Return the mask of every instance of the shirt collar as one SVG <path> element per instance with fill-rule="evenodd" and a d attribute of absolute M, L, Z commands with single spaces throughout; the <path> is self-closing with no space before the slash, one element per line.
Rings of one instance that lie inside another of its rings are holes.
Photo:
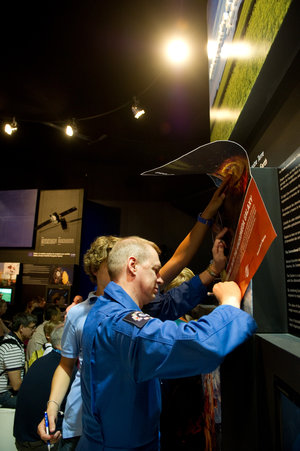
<path fill-rule="evenodd" d="M 13 331 L 12 331 L 7 334 L 15 339 L 24 347 L 24 344 L 19 338 Z"/>
<path fill-rule="evenodd" d="M 116 283 L 111 281 L 106 287 L 104 290 L 104 297 L 108 297 L 122 305 L 124 307 L 128 309 L 141 310 L 139 307 L 127 293 L 121 286 Z"/>
<path fill-rule="evenodd" d="M 91 292 L 90 292 L 88 296 L 88 299 L 87 299 L 90 304 L 94 304 L 96 301 L 98 297 L 97 296 L 95 291 Z"/>

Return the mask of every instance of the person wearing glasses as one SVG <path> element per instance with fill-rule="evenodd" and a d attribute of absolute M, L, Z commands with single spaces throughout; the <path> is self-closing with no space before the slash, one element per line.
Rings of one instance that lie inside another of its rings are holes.
<path fill-rule="evenodd" d="M 5 335 L 0 342 L 0 406 L 7 408 L 16 408 L 17 394 L 23 379 L 25 367 L 25 360 L 24 343 L 31 338 L 36 326 L 37 318 L 31 314 L 19 313 L 14 316 L 12 323 L 11 332 Z"/>

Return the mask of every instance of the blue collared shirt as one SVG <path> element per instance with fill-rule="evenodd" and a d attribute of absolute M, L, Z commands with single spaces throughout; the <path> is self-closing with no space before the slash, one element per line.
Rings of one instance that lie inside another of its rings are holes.
<path fill-rule="evenodd" d="M 81 344 L 83 327 L 88 314 L 91 309 L 94 305 L 97 299 L 95 292 L 91 292 L 86 300 L 70 309 L 66 318 L 62 340 L 62 356 L 69 358 L 79 358 L 79 363 L 78 370 L 68 396 L 64 414 L 62 433 L 63 438 L 70 438 L 82 435 L 82 412 L 81 379 L 80 369 L 82 362 L 82 349 Z M 198 304 L 200 299 L 205 299 L 207 292 L 206 288 L 201 282 L 199 276 L 195 276 L 191 280 L 164 294 L 159 293 L 154 300 L 146 307 L 145 311 L 153 316 L 162 319 L 176 319 L 191 309 Z"/>
<path fill-rule="evenodd" d="M 220 364 L 225 356 L 249 337 L 256 330 L 256 323 L 250 315 L 236 308 L 229 306 L 218 306 L 210 315 L 203 317 L 198 321 L 193 321 L 179 325 L 172 321 L 162 321 L 143 314 L 128 294 L 117 284 L 111 281 L 88 315 L 84 328 L 83 339 L 82 393 L 83 401 L 83 435 L 78 446 L 78 450 L 104 451 L 119 450 L 138 450 L 149 451 L 158 449 L 159 421 L 161 407 L 160 378 L 184 377 L 212 371 Z"/>

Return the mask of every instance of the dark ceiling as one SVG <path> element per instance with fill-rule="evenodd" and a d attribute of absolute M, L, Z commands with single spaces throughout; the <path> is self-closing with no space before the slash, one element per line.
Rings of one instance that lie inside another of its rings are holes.
<path fill-rule="evenodd" d="M 101 1 L 97 0 L 52 1 L 48 2 L 23 2 L 2 7 L 0 97 L 0 120 L 5 121 L 15 116 L 19 129 L 12 137 L 0 133 L 1 157 L 1 189 L 36 187 L 44 189 L 85 187 L 89 197 L 115 199 L 135 198 L 168 199 L 190 191 L 183 179 L 170 181 L 139 176 L 143 171 L 162 164 L 209 141 L 208 68 L 206 52 L 206 0 Z M 193 42 L 193 52 L 190 64 L 177 70 L 162 58 L 161 49 L 165 38 L 179 32 Z M 62 131 L 65 121 L 76 119 L 79 137 L 67 138 Z M 135 95 L 146 110 L 146 115 L 139 120 L 133 118 L 131 107 Z M 201 185 L 203 178 L 189 178 L 190 187 Z"/>

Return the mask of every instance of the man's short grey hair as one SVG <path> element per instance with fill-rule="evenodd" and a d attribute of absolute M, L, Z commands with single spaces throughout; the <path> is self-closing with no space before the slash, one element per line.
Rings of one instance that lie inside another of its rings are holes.
<path fill-rule="evenodd" d="M 61 346 L 61 341 L 64 329 L 64 324 L 61 324 L 54 328 L 50 335 L 50 341 L 54 349 L 55 348 L 60 348 Z"/>
<path fill-rule="evenodd" d="M 149 246 L 155 249 L 155 250 L 159 255 L 161 253 L 160 249 L 154 242 L 141 238 L 137 236 L 131 236 L 119 240 L 114 246 L 110 253 L 108 257 L 107 264 L 108 272 L 110 276 L 111 280 L 116 280 L 119 276 L 122 270 L 125 266 L 129 257 L 134 256 L 140 264 L 149 257 Z"/>
<path fill-rule="evenodd" d="M 36 324 L 37 320 L 37 318 L 35 315 L 24 313 L 26 312 L 19 312 L 21 313 L 17 313 L 13 318 L 11 329 L 13 332 L 17 332 L 22 324 L 23 327 L 27 327 L 32 323 Z"/>

